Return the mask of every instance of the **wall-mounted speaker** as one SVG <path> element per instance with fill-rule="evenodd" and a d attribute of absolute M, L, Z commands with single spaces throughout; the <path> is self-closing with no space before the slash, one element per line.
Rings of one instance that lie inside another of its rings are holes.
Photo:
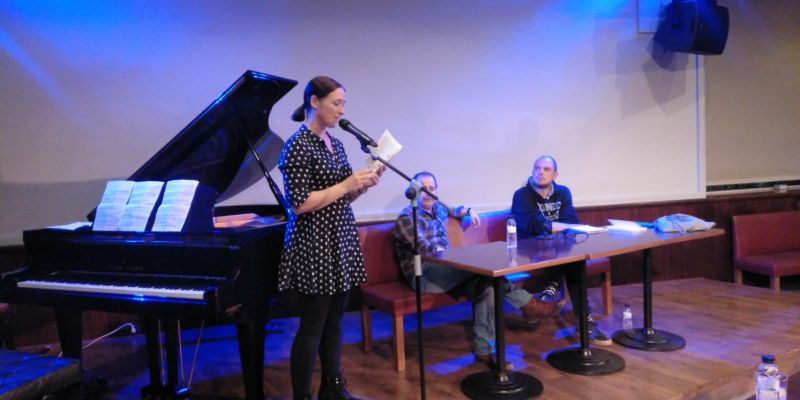
<path fill-rule="evenodd" d="M 654 40 L 665 48 L 673 51 L 709 55 L 717 55 L 722 53 L 727 41 L 729 26 L 729 16 L 727 8 L 717 5 L 716 0 L 674 0 L 664 8 L 663 16 L 655 35 Z"/>

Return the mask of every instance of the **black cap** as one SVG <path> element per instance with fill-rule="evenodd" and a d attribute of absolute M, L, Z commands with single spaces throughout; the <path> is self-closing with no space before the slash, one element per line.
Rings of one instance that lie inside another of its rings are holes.
<path fill-rule="evenodd" d="M 762 355 L 762 363 L 775 363 L 775 356 L 771 354 L 766 354 Z"/>

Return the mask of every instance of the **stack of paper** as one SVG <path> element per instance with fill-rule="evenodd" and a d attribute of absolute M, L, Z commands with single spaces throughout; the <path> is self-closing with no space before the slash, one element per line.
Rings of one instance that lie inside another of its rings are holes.
<path fill-rule="evenodd" d="M 631 232 L 642 232 L 648 229 L 633 221 L 620 220 L 612 219 L 608 219 L 610 224 L 607 228 L 610 230 L 622 231 Z"/>

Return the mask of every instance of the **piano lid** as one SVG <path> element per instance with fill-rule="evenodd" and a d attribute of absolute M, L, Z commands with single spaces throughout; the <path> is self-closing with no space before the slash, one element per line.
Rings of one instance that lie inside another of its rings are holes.
<path fill-rule="evenodd" d="M 249 138 L 268 170 L 273 169 L 277 164 L 284 141 L 269 128 L 269 118 L 272 106 L 296 85 L 297 81 L 248 70 L 239 78 L 199 115 L 133 174 L 128 179 L 134 181 L 188 179 L 198 180 L 200 184 L 212 187 L 218 192 L 217 202 L 230 198 L 264 177 L 251 152 L 245 137 Z"/>

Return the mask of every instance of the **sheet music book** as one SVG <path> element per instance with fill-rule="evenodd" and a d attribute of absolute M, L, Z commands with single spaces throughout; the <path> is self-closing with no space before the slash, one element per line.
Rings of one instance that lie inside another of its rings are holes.
<path fill-rule="evenodd" d="M 378 141 L 378 145 L 377 148 L 370 146 L 372 148 L 372 152 L 384 160 L 388 161 L 398 154 L 402 148 L 402 145 L 396 140 L 388 129 L 386 129 Z M 367 162 L 369 169 L 370 167 L 373 171 L 378 169 L 383 164 L 379 161 L 368 158 Z"/>
<path fill-rule="evenodd" d="M 121 231 L 142 232 L 146 230 L 147 223 L 164 184 L 158 181 L 144 181 L 135 183 L 133 189 L 118 224 L 117 230 Z"/>
<path fill-rule="evenodd" d="M 180 232 L 182 229 L 188 215 L 199 182 L 195 180 L 174 180 L 167 183 L 162 201 L 156 213 L 156 216 L 152 231 L 157 232 Z"/>
<path fill-rule="evenodd" d="M 116 231 L 124 210 L 136 182 L 128 181 L 109 181 L 106 185 L 101 201 L 97 208 L 94 222 L 92 227 L 94 231 Z"/>

